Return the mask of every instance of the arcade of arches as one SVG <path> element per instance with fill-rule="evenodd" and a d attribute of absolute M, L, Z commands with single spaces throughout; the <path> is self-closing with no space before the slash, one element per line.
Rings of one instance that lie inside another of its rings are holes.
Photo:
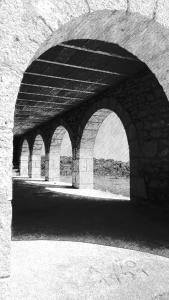
<path fill-rule="evenodd" d="M 2 34 L 1 59 L 0 63 L 1 75 L 0 144 L 1 149 L 0 164 L 0 263 L 0 290 L 4 290 L 3 299 L 7 299 L 10 269 L 11 211 L 12 189 L 12 152 L 14 165 L 20 165 L 20 176 L 38 178 L 42 175 L 41 164 L 45 159 L 45 180 L 50 181 L 59 180 L 60 172 L 59 168 L 61 143 L 66 130 L 69 135 L 72 147 L 72 185 L 77 188 L 91 188 L 93 184 L 93 153 L 94 143 L 99 127 L 110 112 L 114 112 L 120 119 L 124 127 L 128 140 L 130 156 L 130 199 L 135 203 L 140 203 L 158 205 L 168 205 L 169 185 L 169 83 L 168 79 L 169 59 L 169 44 L 168 3 L 161 5 L 161 1 L 151 1 L 147 4 L 140 0 L 134 1 L 130 0 L 112 1 L 92 1 L 64 1 L 59 6 L 51 0 L 45 1 L 23 1 L 19 0 L 14 3 L 2 0 L 0 16 L 1 20 L 0 26 Z M 14 150 L 12 147 L 14 132 Z"/>

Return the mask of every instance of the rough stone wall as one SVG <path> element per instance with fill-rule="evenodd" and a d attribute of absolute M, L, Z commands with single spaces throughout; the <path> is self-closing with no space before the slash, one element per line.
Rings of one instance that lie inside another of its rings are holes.
<path fill-rule="evenodd" d="M 129 113 L 132 121 L 136 128 L 136 133 L 139 149 L 138 148 L 139 156 L 137 170 L 143 177 L 146 188 L 147 197 L 148 201 L 157 202 L 161 204 L 163 202 L 168 203 L 169 187 L 169 133 L 169 126 L 168 122 L 169 114 L 169 108 L 168 101 L 161 87 L 153 76 L 147 75 L 147 76 L 130 81 L 129 81 L 116 91 L 114 95 L 121 104 Z M 136 162 L 131 160 L 131 164 Z"/>

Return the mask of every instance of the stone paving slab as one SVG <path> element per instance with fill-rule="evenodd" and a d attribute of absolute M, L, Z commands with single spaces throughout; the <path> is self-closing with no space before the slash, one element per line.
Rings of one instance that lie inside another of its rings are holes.
<path fill-rule="evenodd" d="M 169 259 L 162 257 L 136 251 L 92 244 L 60 241 L 16 241 L 12 243 L 12 300 L 28 299 L 33 300 L 35 299 L 42 300 L 46 299 L 51 300 L 107 300 L 111 299 L 120 300 L 169 300 Z"/>

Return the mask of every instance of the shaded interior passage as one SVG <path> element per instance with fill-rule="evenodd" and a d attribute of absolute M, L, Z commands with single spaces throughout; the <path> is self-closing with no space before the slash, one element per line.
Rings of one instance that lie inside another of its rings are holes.
<path fill-rule="evenodd" d="M 135 205 L 130 202 L 115 200 L 102 199 L 75 195 L 66 194 L 66 189 L 71 187 L 65 184 L 65 194 L 45 189 L 48 187 L 57 187 L 49 183 L 42 184 L 19 180 L 13 180 L 13 207 L 12 236 L 13 240 L 34 240 L 38 239 L 59 240 L 64 240 L 75 241 L 108 245 L 112 246 L 144 251 L 169 257 L 168 215 L 164 211 L 149 209 Z"/>

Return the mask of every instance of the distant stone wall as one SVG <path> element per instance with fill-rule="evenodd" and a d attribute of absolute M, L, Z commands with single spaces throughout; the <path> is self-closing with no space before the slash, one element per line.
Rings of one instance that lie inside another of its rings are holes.
<path fill-rule="evenodd" d="M 106 176 L 125 177 L 129 177 L 130 175 L 130 166 L 129 162 L 116 161 L 112 159 L 105 159 L 101 158 L 99 159 L 93 158 L 94 162 L 93 166 L 94 168 L 94 174 L 100 176 Z M 62 156 L 61 155 L 60 162 L 60 174 L 63 176 L 71 176 L 72 174 L 72 157 Z"/>
<path fill-rule="evenodd" d="M 118 161 L 111 159 L 98 159 L 94 158 L 94 173 L 95 175 L 104 176 L 124 177 L 129 177 L 130 175 L 130 164 L 126 162 Z"/>

